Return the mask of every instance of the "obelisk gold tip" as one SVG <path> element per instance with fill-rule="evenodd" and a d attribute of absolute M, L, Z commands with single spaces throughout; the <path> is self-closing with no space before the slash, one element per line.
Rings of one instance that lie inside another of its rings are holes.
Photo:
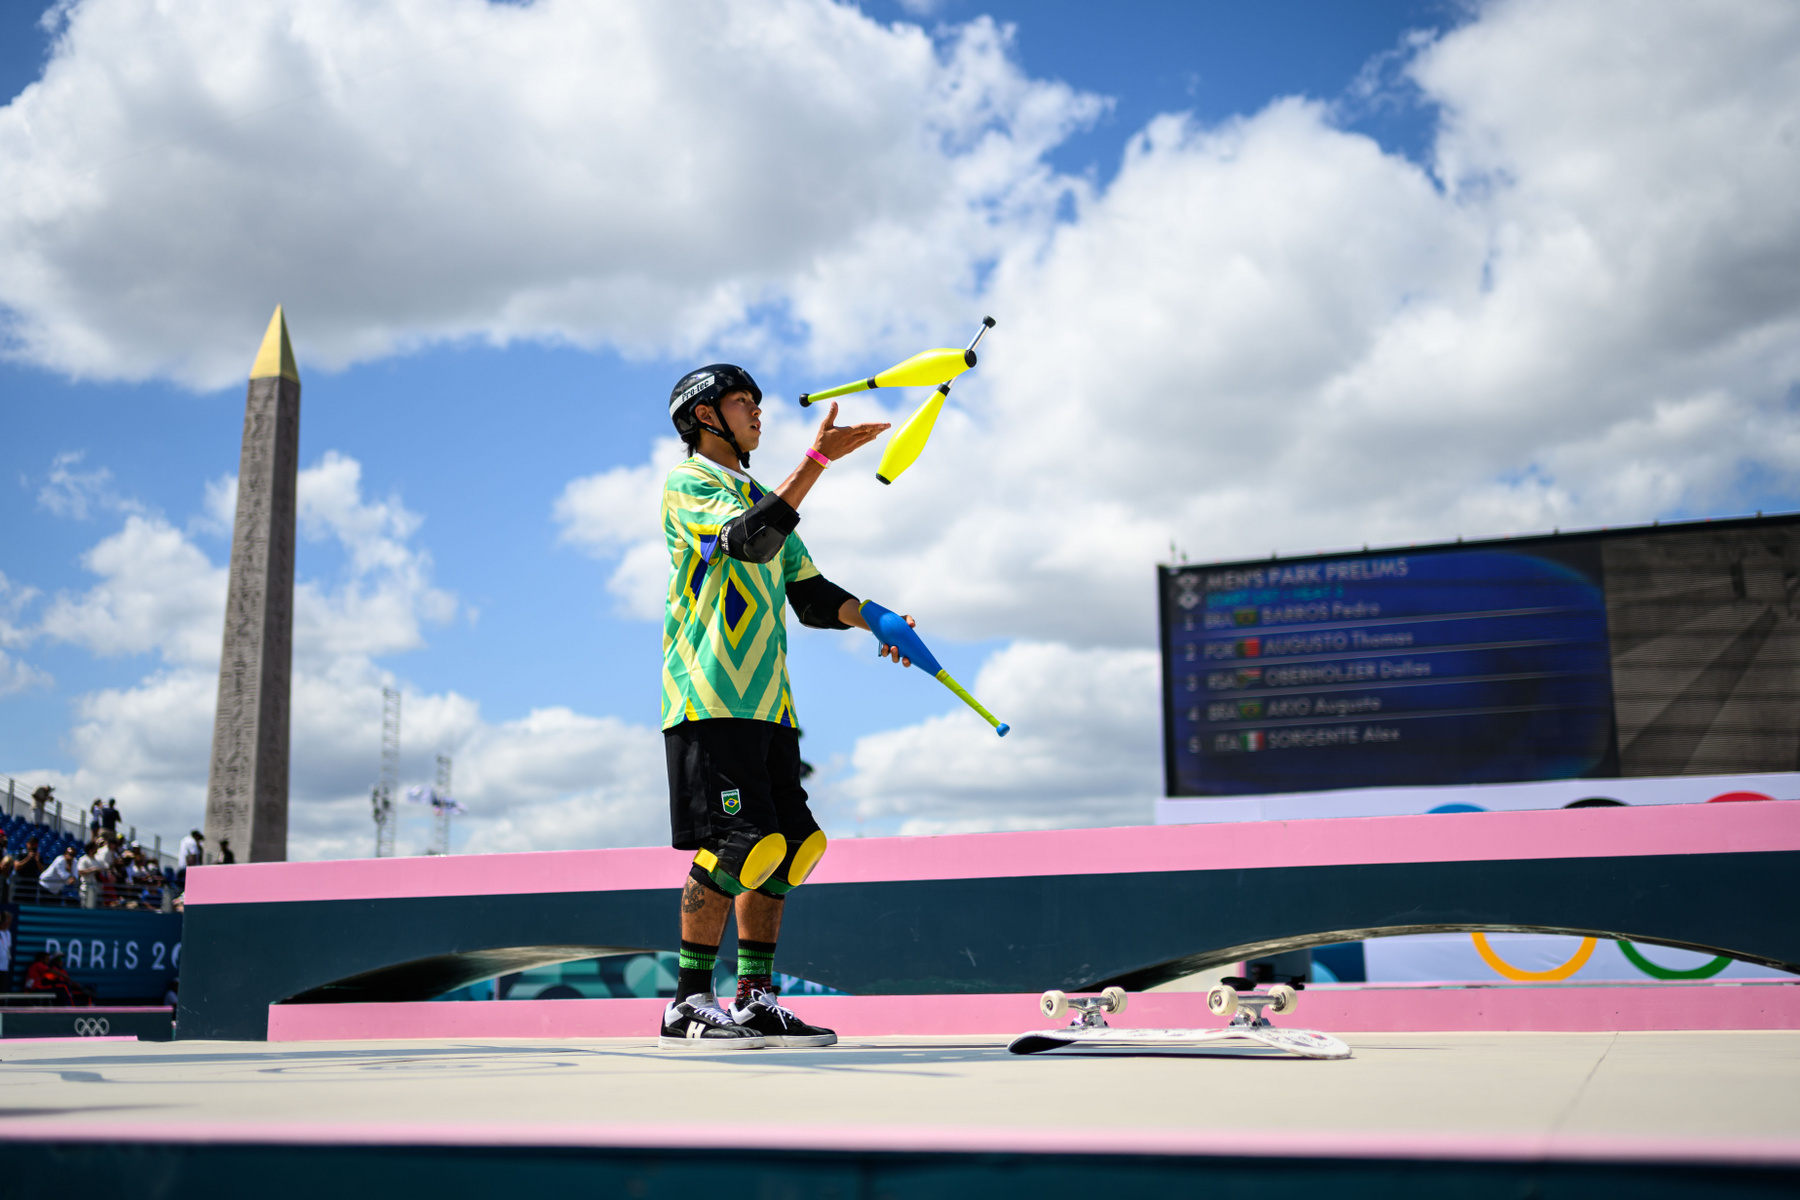
<path fill-rule="evenodd" d="M 250 372 L 249 379 L 282 377 L 298 383 L 299 378 L 282 307 L 278 305 L 274 312 Z"/>

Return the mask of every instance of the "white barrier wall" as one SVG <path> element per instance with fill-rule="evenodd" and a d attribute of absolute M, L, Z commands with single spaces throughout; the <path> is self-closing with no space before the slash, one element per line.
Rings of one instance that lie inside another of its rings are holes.
<path fill-rule="evenodd" d="M 1423 814 L 1438 811 L 1509 811 L 1561 808 L 1584 800 L 1603 799 L 1630 805 L 1701 803 L 1735 800 L 1800 799 L 1800 773 L 1563 780 L 1508 784 L 1342 790 L 1243 797 L 1158 799 L 1156 809 L 1157 825 Z M 1485 934 L 1449 933 L 1374 939 L 1362 943 L 1363 972 L 1367 982 L 1581 982 L 1715 979 L 1794 978 L 1787 973 L 1749 964 L 1717 960 L 1707 954 L 1650 946 L 1626 948 L 1609 940 L 1502 933 Z M 1315 980 L 1328 981 L 1328 971 L 1315 965 Z"/>
<path fill-rule="evenodd" d="M 1586 799 L 1611 799 L 1627 805 L 1705 803 L 1736 794 L 1749 794 L 1761 799 L 1800 800 L 1800 771 L 1762 774 L 1554 780 L 1524 783 L 1353 789 L 1251 796 L 1159 798 L 1156 803 L 1157 825 L 1365 816 L 1415 815 L 1437 811 L 1513 811 L 1562 808 Z"/>

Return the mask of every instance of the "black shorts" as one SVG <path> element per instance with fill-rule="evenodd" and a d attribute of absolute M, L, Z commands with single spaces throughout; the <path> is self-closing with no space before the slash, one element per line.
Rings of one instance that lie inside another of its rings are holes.
<path fill-rule="evenodd" d="M 670 791 L 671 845 L 680 850 L 718 849 L 727 838 L 750 844 L 771 833 L 780 833 L 793 849 L 820 827 L 809 810 L 807 793 L 802 786 L 798 731 L 794 728 L 754 719 L 712 718 L 685 722 L 664 731 Z"/>

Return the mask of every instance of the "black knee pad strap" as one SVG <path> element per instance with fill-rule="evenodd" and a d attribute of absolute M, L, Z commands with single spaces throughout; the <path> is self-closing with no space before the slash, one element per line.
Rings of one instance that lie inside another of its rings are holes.
<path fill-rule="evenodd" d="M 690 865 L 690 878 L 698 883 L 707 890 L 729 898 L 730 894 L 713 879 L 711 875 L 696 862 Z"/>

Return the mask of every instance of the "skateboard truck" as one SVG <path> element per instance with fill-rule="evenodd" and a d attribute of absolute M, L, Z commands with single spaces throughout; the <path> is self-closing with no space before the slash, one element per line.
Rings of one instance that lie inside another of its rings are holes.
<path fill-rule="evenodd" d="M 1235 984 L 1250 982 L 1240 978 L 1228 978 L 1211 988 L 1207 994 L 1207 1009 L 1216 1016 L 1231 1017 L 1230 1025 L 1234 1027 L 1267 1028 L 1272 1026 L 1262 1012 L 1266 1007 L 1279 1014 L 1291 1012 L 1296 1008 L 1298 999 L 1296 987 L 1285 984 L 1275 984 L 1265 993 L 1239 991 Z"/>
<path fill-rule="evenodd" d="M 1059 990 L 1045 991 L 1040 1000 L 1040 1011 L 1051 1020 L 1059 1019 L 1073 1010 L 1077 1015 L 1070 1022 L 1070 1028 L 1101 1029 L 1109 1028 L 1104 1018 L 1105 1013 L 1120 1014 L 1126 1010 L 1127 995 L 1124 989 L 1115 986 L 1104 989 L 1098 997 L 1071 997 Z"/>

